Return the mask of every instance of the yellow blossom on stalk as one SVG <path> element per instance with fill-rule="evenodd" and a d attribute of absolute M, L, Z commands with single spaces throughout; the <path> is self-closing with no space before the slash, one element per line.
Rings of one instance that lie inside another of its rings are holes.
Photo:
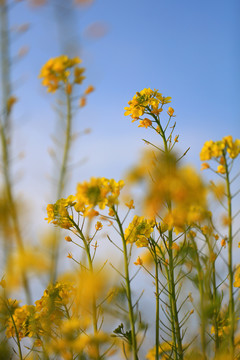
<path fill-rule="evenodd" d="M 233 159 L 237 157 L 240 152 L 240 139 L 236 139 L 234 142 L 231 135 L 224 137 L 223 140 L 226 143 L 227 147 L 227 152 L 229 153 L 229 157 Z"/>
<path fill-rule="evenodd" d="M 238 264 L 238 266 L 235 273 L 234 280 L 234 287 L 240 287 L 240 267 Z"/>
<path fill-rule="evenodd" d="M 207 163 L 202 163 L 201 167 L 201 171 L 207 169 L 211 168 L 209 167 L 211 166 Z"/>
<path fill-rule="evenodd" d="M 89 182 L 85 181 L 83 183 L 79 183 L 77 186 L 76 200 L 75 211 L 78 208 L 87 208 L 83 212 L 85 215 L 91 209 L 97 206 L 102 210 L 105 209 L 106 206 L 111 208 L 113 206 L 118 204 L 118 198 L 120 194 L 120 190 L 124 187 L 124 183 L 121 179 L 118 183 L 113 179 L 100 178 L 96 178 L 92 177 Z"/>
<path fill-rule="evenodd" d="M 13 317 L 13 321 L 10 317 L 7 324 L 6 333 L 7 338 L 14 337 L 16 337 L 16 329 L 19 340 L 27 336 L 29 337 L 33 337 L 36 332 L 35 306 L 31 305 L 24 305 L 23 307 L 17 308 L 12 316 Z M 14 324 L 13 322 L 14 319 Z"/>
<path fill-rule="evenodd" d="M 79 105 L 80 107 L 84 107 L 86 104 L 86 97 L 81 97 L 79 101 Z"/>
<path fill-rule="evenodd" d="M 72 195 L 66 199 L 60 199 L 54 204 L 48 204 L 47 209 L 47 213 L 48 217 L 44 219 L 49 221 L 48 222 L 48 223 L 52 222 L 51 223 L 61 227 L 61 228 L 68 229 L 72 227 L 72 223 L 71 223 L 69 214 L 68 213 L 67 207 L 70 206 L 74 205 L 72 198 L 74 198 Z"/>
<path fill-rule="evenodd" d="M 221 165 L 220 164 L 217 168 L 217 172 L 221 174 L 225 174 L 226 173 L 226 169 L 225 166 Z"/>
<path fill-rule="evenodd" d="M 174 109 L 171 107 L 169 107 L 168 110 L 168 112 L 167 112 L 169 116 L 171 116 L 172 117 L 174 113 Z"/>
<path fill-rule="evenodd" d="M 81 84 L 85 78 L 85 76 L 83 76 L 83 74 L 85 70 L 85 68 L 75 67 L 74 70 L 74 83 L 79 84 Z"/>
<path fill-rule="evenodd" d="M 136 261 L 135 263 L 134 261 L 134 265 L 141 265 L 139 266 L 143 265 L 143 263 L 142 259 L 138 256 L 138 257 Z"/>
<path fill-rule="evenodd" d="M 130 200 L 129 203 L 125 203 L 125 204 L 129 209 L 130 210 L 135 208 L 134 203 L 134 201 L 132 200 Z"/>
<path fill-rule="evenodd" d="M 91 85 L 89 85 L 85 91 L 84 93 L 87 95 L 88 94 L 89 94 L 95 90 L 95 88 Z"/>
<path fill-rule="evenodd" d="M 133 99 L 128 102 L 129 107 L 125 107 L 124 109 L 126 110 L 124 115 L 126 116 L 131 115 L 132 119 L 137 119 L 147 112 L 150 112 L 154 114 L 158 114 L 162 111 L 161 107 L 159 108 L 160 103 L 162 105 L 169 103 L 172 99 L 169 97 L 164 97 L 157 91 L 159 90 L 151 90 L 150 88 L 146 88 L 141 91 L 136 93 L 133 98 Z"/>
<path fill-rule="evenodd" d="M 226 246 L 226 239 L 225 238 L 221 240 L 221 246 L 225 248 Z"/>
<path fill-rule="evenodd" d="M 96 221 L 98 222 L 95 224 L 95 228 L 97 232 L 98 231 L 102 229 L 103 227 L 102 223 L 100 221 Z"/>
<path fill-rule="evenodd" d="M 140 120 L 138 127 L 143 127 L 147 128 L 152 125 L 152 121 L 150 119 L 146 118 L 142 119 L 144 120 Z"/>
<path fill-rule="evenodd" d="M 49 59 L 47 62 L 42 68 L 40 72 L 39 77 L 43 79 L 42 84 L 48 88 L 48 92 L 54 92 L 63 84 L 67 84 L 66 89 L 67 93 L 71 93 L 72 89 L 70 83 L 70 79 L 71 69 L 74 68 L 74 82 L 78 84 L 82 83 L 84 78 L 82 75 L 85 69 L 77 67 L 77 64 L 81 63 L 81 59 L 77 57 L 71 59 L 66 55 L 62 55 L 57 57 Z"/>
<path fill-rule="evenodd" d="M 211 140 L 206 142 L 205 143 L 200 153 L 200 160 L 202 161 L 209 160 L 213 158 L 217 158 L 216 159 L 220 158 L 219 161 L 221 165 L 224 165 L 224 159 L 223 155 L 226 150 L 228 154 L 231 159 L 232 159 L 236 158 L 240 152 L 240 139 L 236 139 L 234 142 L 231 135 L 224 137 L 223 139 L 219 141 L 215 141 L 215 142 Z"/>
<path fill-rule="evenodd" d="M 72 240 L 70 236 L 66 236 L 65 239 L 67 242 L 72 242 Z"/>
<path fill-rule="evenodd" d="M 10 113 L 14 105 L 17 101 L 18 99 L 14 96 L 12 96 L 7 99 L 6 109 L 8 114 Z"/>
<path fill-rule="evenodd" d="M 146 219 L 146 218 L 135 215 L 132 221 L 129 225 L 125 230 L 125 238 L 128 244 L 129 243 L 135 243 L 139 247 L 148 246 L 148 239 L 153 231 L 153 229 L 155 225 L 155 221 L 153 220 Z"/>

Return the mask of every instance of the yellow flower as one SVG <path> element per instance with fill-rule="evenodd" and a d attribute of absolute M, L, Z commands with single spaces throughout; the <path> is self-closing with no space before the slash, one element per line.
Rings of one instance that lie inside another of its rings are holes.
<path fill-rule="evenodd" d="M 100 221 L 96 221 L 98 222 L 95 224 L 95 228 L 97 232 L 98 231 L 102 229 L 103 227 L 102 223 Z"/>
<path fill-rule="evenodd" d="M 207 163 L 202 163 L 201 167 L 201 171 L 206 169 L 210 168 L 210 165 Z"/>
<path fill-rule="evenodd" d="M 140 120 L 138 127 L 143 127 L 147 128 L 152 125 L 152 121 L 150 119 L 146 118 L 142 119 L 144 120 Z"/>
<path fill-rule="evenodd" d="M 91 85 L 89 86 L 88 87 L 85 91 L 84 93 L 87 95 L 88 94 L 89 94 L 95 90 L 95 88 Z"/>
<path fill-rule="evenodd" d="M 220 164 L 217 168 L 217 172 L 221 174 L 225 174 L 226 173 L 226 169 L 225 166 L 221 165 Z"/>
<path fill-rule="evenodd" d="M 17 101 L 18 99 L 14 96 L 12 96 L 8 98 L 7 101 L 6 107 L 7 109 L 7 113 L 9 114 L 11 112 L 12 108 Z"/>
<path fill-rule="evenodd" d="M 139 266 L 143 265 L 143 263 L 142 259 L 138 256 L 137 260 L 135 260 L 137 261 L 133 263 L 136 265 L 141 265 Z"/>
<path fill-rule="evenodd" d="M 128 102 L 129 107 L 123 108 L 126 110 L 124 116 L 130 115 L 134 119 L 141 117 L 146 111 L 149 111 L 155 114 L 159 114 L 162 110 L 163 109 L 159 109 L 159 104 L 162 103 L 162 104 L 166 103 L 170 101 L 170 98 L 165 98 L 157 91 L 159 90 L 151 90 L 150 88 L 146 88 L 141 91 L 136 93 L 131 101 Z"/>
<path fill-rule="evenodd" d="M 240 287 L 240 267 L 238 264 L 238 266 L 235 273 L 234 278 L 234 287 Z"/>
<path fill-rule="evenodd" d="M 113 179 L 100 178 L 96 178 L 92 177 L 89 182 L 85 181 L 77 185 L 77 190 L 76 197 L 77 201 L 75 207 L 86 209 L 82 211 L 86 214 L 97 205 L 102 211 L 106 206 L 110 208 L 114 205 L 118 205 L 118 199 L 120 192 L 124 185 L 124 183 L 121 179 L 118 183 Z"/>
<path fill-rule="evenodd" d="M 79 106 L 82 107 L 84 107 L 86 104 L 86 97 L 81 97 L 79 102 Z"/>
<path fill-rule="evenodd" d="M 171 116 L 172 117 L 174 113 L 174 109 L 171 107 L 169 107 L 168 110 L 168 112 L 167 112 L 169 116 Z"/>
<path fill-rule="evenodd" d="M 83 76 L 83 74 L 85 70 L 85 68 L 83 68 L 75 67 L 74 70 L 74 82 L 77 84 L 81 84 L 85 78 L 85 76 Z"/>
<path fill-rule="evenodd" d="M 131 199 L 129 203 L 125 203 L 125 204 L 130 210 L 135 208 L 134 203 L 133 199 L 132 201 Z"/>
<path fill-rule="evenodd" d="M 225 238 L 221 240 L 221 245 L 222 247 L 226 247 L 226 239 Z"/>
<path fill-rule="evenodd" d="M 48 92 L 55 92 L 62 84 L 66 84 L 66 91 L 69 95 L 72 91 L 72 84 L 70 84 L 69 79 L 71 73 L 70 69 L 74 68 L 74 83 L 80 84 L 84 78 L 82 75 L 84 69 L 75 66 L 82 61 L 77 57 L 70 59 L 67 55 L 62 55 L 57 57 L 49 59 L 47 62 L 42 68 L 39 75 L 39 78 L 42 78 L 42 84 L 48 88 Z"/>
<path fill-rule="evenodd" d="M 66 236 L 65 239 L 67 242 L 72 242 L 72 240 L 70 236 Z"/>
<path fill-rule="evenodd" d="M 136 215 L 135 215 L 132 221 L 129 225 L 125 230 L 125 236 L 127 243 L 135 243 L 139 247 L 148 246 L 148 239 L 153 231 L 154 226 L 155 224 L 154 220 L 145 219 L 144 217 L 140 217 Z"/>

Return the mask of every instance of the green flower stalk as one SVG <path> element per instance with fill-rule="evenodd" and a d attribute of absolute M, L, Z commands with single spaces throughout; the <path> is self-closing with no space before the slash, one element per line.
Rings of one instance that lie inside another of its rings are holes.
<path fill-rule="evenodd" d="M 135 324 L 134 314 L 133 307 L 131 289 L 130 283 L 129 268 L 129 256 L 127 248 L 127 242 L 124 233 L 122 225 L 115 207 L 112 207 L 114 214 L 115 219 L 118 225 L 122 241 L 123 248 L 124 262 L 124 268 L 125 280 L 126 290 L 128 305 L 129 317 L 131 328 L 131 343 L 133 354 L 133 356 L 134 360 L 138 360 L 138 351 L 136 335 Z"/>
<path fill-rule="evenodd" d="M 54 93 L 59 90 L 62 90 L 66 103 L 66 120 L 65 135 L 62 159 L 61 162 L 58 182 L 57 191 L 57 199 L 62 198 L 66 184 L 67 170 L 72 141 L 72 122 L 73 120 L 72 111 L 74 100 L 72 95 L 75 87 L 81 84 L 85 78 L 83 74 L 85 70 L 77 65 L 82 61 L 77 57 L 71 59 L 64 55 L 50 59 L 41 69 L 39 77 L 43 79 L 42 84 L 48 88 L 48 92 Z M 57 276 L 57 269 L 59 254 L 59 246 L 56 233 L 52 249 L 52 262 L 50 279 L 53 284 Z M 83 106 L 83 102 L 87 102 L 85 96 L 95 89 L 90 85 L 85 91 L 85 95 L 80 98 L 80 106 Z"/>
<path fill-rule="evenodd" d="M 203 161 L 207 161 L 213 159 L 218 163 L 217 170 L 213 169 L 212 170 L 224 179 L 226 186 L 227 208 L 227 215 L 224 220 L 224 225 L 228 227 L 228 235 L 227 239 L 228 251 L 228 268 L 229 290 L 229 304 L 228 308 L 229 322 L 229 350 L 231 359 L 234 359 L 235 353 L 235 327 L 236 323 L 235 308 L 235 304 L 233 288 L 234 273 L 233 266 L 233 239 L 232 224 L 233 220 L 232 211 L 232 201 L 233 197 L 231 193 L 231 189 L 230 172 L 232 168 L 234 159 L 240 154 L 240 139 L 233 140 L 232 136 L 226 136 L 221 140 L 215 142 L 211 140 L 205 143 L 200 153 L 200 159 Z M 202 169 L 206 169 L 210 168 L 209 163 L 202 163 Z M 226 244 L 225 238 L 222 241 L 222 245 Z"/>
<path fill-rule="evenodd" d="M 20 228 L 17 208 L 13 193 L 13 187 L 11 179 L 11 172 L 9 159 L 11 130 L 10 125 L 10 117 L 13 105 L 16 101 L 16 97 L 11 96 L 10 73 L 9 41 L 8 16 L 8 6 L 7 1 L 3 1 L 0 5 L 1 31 L 1 70 L 2 92 L 2 119 L 0 123 L 0 131 L 2 150 L 2 155 L 3 173 L 5 190 L 9 209 L 9 213 L 13 224 L 14 233 L 18 250 L 19 252 L 24 253 L 24 246 Z M 29 282 L 25 271 L 21 270 L 22 274 L 22 279 L 27 301 L 30 305 L 31 301 L 31 298 Z M 8 250 L 7 249 L 6 258 L 8 257 Z"/>

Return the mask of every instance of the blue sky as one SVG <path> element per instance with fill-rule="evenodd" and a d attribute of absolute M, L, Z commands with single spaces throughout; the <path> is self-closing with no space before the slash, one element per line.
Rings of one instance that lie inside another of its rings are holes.
<path fill-rule="evenodd" d="M 25 151 L 26 157 L 20 166 L 25 175 L 18 186 L 23 188 L 28 186 L 29 190 L 39 195 L 43 205 L 48 197 L 46 174 L 50 176 L 53 169 L 47 151 L 52 144 L 50 136 L 55 132 L 56 114 L 52 108 L 55 97 L 47 93 L 37 77 L 41 67 L 49 58 L 60 55 L 63 43 L 70 43 L 74 51 L 80 55 L 87 70 L 83 91 L 88 84 L 96 86 L 96 91 L 88 97 L 88 105 L 77 113 L 74 126 L 77 132 L 90 127 L 93 133 L 79 139 L 74 148 L 73 161 L 89 158 L 85 164 L 75 169 L 69 188 L 74 191 L 76 182 L 94 176 L 101 176 L 121 178 L 127 169 L 136 161 L 143 146 L 142 138 L 158 141 L 151 131 L 137 127 L 137 123 L 131 124 L 131 119 L 124 116 L 124 108 L 136 92 L 146 87 L 157 88 L 163 95 L 172 97 L 172 106 L 175 110 L 177 125 L 176 131 L 179 135 L 179 148 L 183 150 L 190 146 L 188 160 L 200 167 L 198 154 L 204 141 L 211 139 L 216 140 L 226 135 L 240 136 L 239 105 L 240 86 L 239 77 L 240 50 L 239 39 L 239 23 L 240 4 L 238 0 L 214 0 L 210 1 L 174 0 L 120 0 L 95 0 L 90 7 L 78 7 L 68 13 L 71 21 L 61 33 L 59 42 L 59 26 L 52 1 L 46 6 L 34 10 L 24 2 L 20 2 L 10 13 L 11 26 L 18 25 L 26 22 L 31 24 L 28 32 L 13 41 L 11 53 L 15 54 L 22 45 L 29 45 L 30 53 L 13 67 L 13 82 L 17 84 L 16 95 L 20 98 L 14 113 L 16 130 L 16 151 Z M 104 37 L 92 39 L 86 36 L 86 29 L 95 22 L 103 23 L 108 30 Z"/>

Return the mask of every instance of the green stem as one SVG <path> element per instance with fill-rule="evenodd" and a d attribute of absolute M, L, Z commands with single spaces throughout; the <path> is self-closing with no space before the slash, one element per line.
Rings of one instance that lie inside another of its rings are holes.
<path fill-rule="evenodd" d="M 178 315 L 177 304 L 175 288 L 174 266 L 173 261 L 173 255 L 172 246 L 173 242 L 172 231 L 171 229 L 168 234 L 169 244 L 169 266 L 170 284 L 171 294 L 170 292 L 171 299 L 172 311 L 176 335 L 177 345 L 177 359 L 182 360 L 183 360 L 183 354 L 182 341 L 179 322 Z"/>
<path fill-rule="evenodd" d="M 159 309 L 159 295 L 160 297 L 159 290 L 159 279 L 158 266 L 159 268 L 158 260 L 156 252 L 156 248 L 154 245 L 154 253 L 155 271 L 155 288 L 156 304 L 156 308 L 155 323 L 156 321 L 155 328 L 155 337 L 156 355 L 156 359 L 158 360 L 159 358 Z"/>
<path fill-rule="evenodd" d="M 230 187 L 230 183 L 229 170 L 227 162 L 226 154 L 224 152 L 224 156 L 226 171 L 226 180 L 227 192 L 228 214 L 228 261 L 229 283 L 229 311 L 230 333 L 229 337 L 230 343 L 230 356 L 232 360 L 234 357 L 234 337 L 235 317 L 234 307 L 233 284 L 233 272 L 232 249 L 233 242 L 232 229 L 232 204 L 231 199 L 232 199 Z"/>
<path fill-rule="evenodd" d="M 214 260 L 212 269 L 213 275 L 212 281 L 213 283 L 213 294 L 214 312 L 214 323 L 215 341 L 215 356 L 219 355 L 218 354 L 220 343 L 219 335 L 218 330 L 218 311 L 217 296 L 216 277 L 216 273 L 215 262 Z"/>
<path fill-rule="evenodd" d="M 128 304 L 129 312 L 129 316 L 131 328 L 131 333 L 132 345 L 134 360 L 138 360 L 138 353 L 136 337 L 134 316 L 133 309 L 131 292 L 130 281 L 128 265 L 128 256 L 126 240 L 124 234 L 122 226 L 122 224 L 114 207 L 111 209 L 113 209 L 115 216 L 120 232 L 122 240 L 123 247 L 124 261 L 125 276 L 126 288 Z"/>
<path fill-rule="evenodd" d="M 204 291 L 203 282 L 204 276 L 201 264 L 200 262 L 198 249 L 195 241 L 192 237 L 192 244 L 194 249 L 196 265 L 197 269 L 199 285 L 200 305 L 201 328 L 201 340 L 202 350 L 203 360 L 207 360 L 206 351 L 206 322 L 205 318 L 204 301 Z"/>
<path fill-rule="evenodd" d="M 2 155 L 3 173 L 6 193 L 10 216 L 11 216 L 17 247 L 20 254 L 24 254 L 24 247 L 19 224 L 18 215 L 13 195 L 12 187 L 9 164 L 9 151 L 10 129 L 10 114 L 7 109 L 7 102 L 10 97 L 10 71 L 9 48 L 10 47 L 8 35 L 8 12 L 7 1 L 3 1 L 0 6 L 1 28 L 1 70 L 2 92 L 2 101 L 3 121 L 0 125 L 0 132 L 2 147 Z M 29 283 L 27 277 L 26 273 L 21 269 L 23 284 L 25 290 L 26 298 L 28 303 L 31 304 L 31 299 Z"/>
<path fill-rule="evenodd" d="M 173 231 L 169 229 L 168 233 L 169 249 L 169 270 L 170 290 L 169 294 L 170 298 L 170 303 L 172 311 L 174 326 L 175 334 L 173 335 L 172 333 L 173 339 L 173 341 L 177 342 L 177 350 L 175 353 L 176 359 L 183 360 L 183 353 L 182 340 L 178 316 L 177 303 L 175 288 L 174 262 L 173 255 L 172 247 L 173 241 Z M 160 130 L 160 133 L 163 139 L 164 145 L 165 155 L 169 154 L 170 150 L 168 148 L 167 141 L 166 137 L 159 120 L 157 122 L 159 126 Z M 171 200 L 170 200 L 168 201 L 167 202 L 167 207 L 169 212 L 171 212 L 172 208 Z"/>
<path fill-rule="evenodd" d="M 67 171 L 67 166 L 68 162 L 71 143 L 71 136 L 72 120 L 71 99 L 71 95 L 67 93 L 66 92 L 67 108 L 67 120 L 65 136 L 65 141 L 63 153 L 63 157 L 61 166 L 58 186 L 57 193 L 57 199 L 60 199 L 62 197 L 65 184 L 65 180 Z M 57 238 L 57 234 L 54 234 L 55 238 L 53 243 L 52 254 L 52 260 L 50 280 L 53 284 L 56 280 L 57 274 L 57 269 L 59 254 L 59 248 Z"/>
<path fill-rule="evenodd" d="M 10 309 L 9 308 L 7 303 L 6 302 L 6 306 L 11 318 L 15 331 L 17 340 L 17 344 L 19 352 L 19 356 L 20 360 L 23 360 L 22 352 L 21 347 L 18 331 L 16 325 L 12 314 Z"/>

